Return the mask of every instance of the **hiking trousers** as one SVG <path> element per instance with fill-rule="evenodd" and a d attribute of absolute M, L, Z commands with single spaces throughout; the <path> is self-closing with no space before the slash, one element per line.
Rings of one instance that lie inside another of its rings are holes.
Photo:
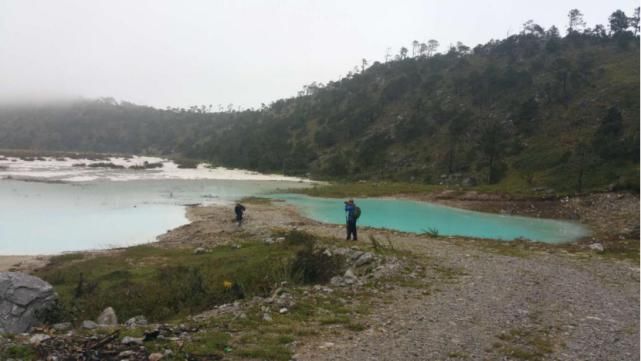
<path fill-rule="evenodd" d="M 350 239 L 353 235 L 353 240 L 356 241 L 357 239 L 357 234 L 356 221 L 354 220 L 349 220 L 351 221 L 347 221 L 347 235 L 346 240 L 350 240 Z"/>

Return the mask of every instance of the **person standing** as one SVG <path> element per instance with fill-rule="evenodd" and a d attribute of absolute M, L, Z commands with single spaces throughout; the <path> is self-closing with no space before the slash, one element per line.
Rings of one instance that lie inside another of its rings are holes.
<path fill-rule="evenodd" d="M 360 209 L 356 205 L 352 199 L 351 199 L 343 203 L 345 204 L 346 220 L 347 235 L 346 240 L 352 239 L 357 242 L 357 235 L 356 222 L 360 214 Z"/>
<path fill-rule="evenodd" d="M 236 221 L 239 227 L 242 225 L 243 219 L 243 214 L 246 209 L 243 205 L 238 202 L 235 207 L 234 209 L 236 216 Z"/>

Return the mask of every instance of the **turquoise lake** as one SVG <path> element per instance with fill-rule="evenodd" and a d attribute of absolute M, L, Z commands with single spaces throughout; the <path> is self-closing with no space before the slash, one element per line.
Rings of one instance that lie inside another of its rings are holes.
<path fill-rule="evenodd" d="M 570 242 L 589 235 L 588 230 L 580 224 L 571 222 L 485 213 L 465 210 L 423 202 L 404 200 L 367 198 L 354 200 L 363 212 L 358 224 L 360 225 L 420 233 L 432 228 L 437 229 L 440 235 L 462 236 L 508 240 L 521 238 L 548 243 L 557 243 Z M 345 223 L 343 200 L 337 199 L 312 197 L 295 194 L 273 194 L 273 198 L 281 199 L 296 206 L 308 217 L 321 222 L 339 224 Z"/>
<path fill-rule="evenodd" d="M 129 246 L 154 241 L 158 235 L 188 222 L 185 216 L 185 204 L 230 204 L 236 200 L 246 196 L 271 194 L 296 206 L 308 217 L 323 222 L 338 224 L 344 223 L 343 201 L 337 199 L 317 198 L 294 194 L 274 194 L 287 189 L 310 186 L 303 183 L 279 180 L 147 179 L 127 181 L 96 180 L 85 182 L 53 183 L 31 182 L 3 179 L 0 183 L 0 255 L 35 254 L 51 254 L 63 252 Z M 422 202 L 386 199 L 361 199 L 356 201 L 363 211 L 359 225 L 419 233 L 434 227 L 440 234 L 511 240 L 519 237 L 550 243 L 569 242 L 590 234 L 585 228 L 576 223 L 542 219 L 507 216 L 469 211 Z"/>
<path fill-rule="evenodd" d="M 4 179 L 0 181 L 0 255 L 53 254 L 68 251 L 89 250 L 128 246 L 155 241 L 156 237 L 170 229 L 188 223 L 185 214 L 185 205 L 198 203 L 207 204 L 231 204 L 234 200 L 247 196 L 262 194 L 280 189 L 305 186 L 296 182 L 235 180 L 154 180 L 77 182 L 73 183 L 50 183 L 17 181 Z M 230 206 L 230 218 L 233 213 Z"/>

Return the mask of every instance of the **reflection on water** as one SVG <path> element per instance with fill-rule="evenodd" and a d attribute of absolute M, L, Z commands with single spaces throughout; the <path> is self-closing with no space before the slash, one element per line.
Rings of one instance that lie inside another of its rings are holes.
<path fill-rule="evenodd" d="M 379 199 L 363 199 L 356 202 L 362 210 L 362 215 L 359 221 L 360 225 L 392 229 L 419 233 L 424 232 L 431 228 L 438 230 L 440 235 L 452 235 L 509 240 L 524 238 L 549 243 L 558 243 L 572 241 L 590 234 L 585 228 L 576 223 L 544 219 L 500 215 L 470 211 L 423 202 L 403 200 Z M 345 222 L 342 200 L 337 199 L 319 198 L 293 194 L 278 194 L 273 196 L 291 203 L 297 206 L 309 217 L 323 222 L 340 224 Z"/>
<path fill-rule="evenodd" d="M 184 212 L 184 205 L 198 203 L 227 203 L 245 196 L 256 195 L 280 189 L 306 186 L 301 183 L 276 181 L 222 180 L 175 180 L 145 180 L 121 182 L 101 181 L 61 184 L 0 180 L 0 255 L 17 254 L 47 254 L 65 251 L 95 249 L 138 244 L 155 240 L 156 236 L 187 222 Z"/>

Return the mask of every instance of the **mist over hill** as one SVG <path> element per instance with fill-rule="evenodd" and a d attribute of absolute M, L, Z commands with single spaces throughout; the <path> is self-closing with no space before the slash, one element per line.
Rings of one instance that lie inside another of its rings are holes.
<path fill-rule="evenodd" d="M 579 12 L 563 37 L 557 28 L 544 29 L 532 21 L 525 24 L 521 33 L 470 48 L 460 43 L 439 53 L 437 42 L 415 43 L 384 62 L 366 63 L 337 82 L 309 84 L 297 97 L 279 100 L 258 110 L 233 110 L 213 112 L 210 106 L 162 110 L 109 99 L 71 101 L 36 105 L 0 105 L 0 148 L 134 153 L 197 158 L 230 167 L 334 179 L 381 179 L 433 183 L 498 184 L 510 189 L 551 188 L 562 191 L 601 190 L 609 185 L 639 190 L 639 57 L 638 12 L 632 19 L 615 12 L 610 18 L 609 31 L 602 26 L 587 28 L 581 25 Z"/>

